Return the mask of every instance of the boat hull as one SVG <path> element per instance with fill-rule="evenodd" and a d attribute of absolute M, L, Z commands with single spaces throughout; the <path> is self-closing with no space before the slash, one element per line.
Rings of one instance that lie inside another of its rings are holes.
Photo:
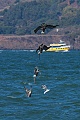
<path fill-rule="evenodd" d="M 70 46 L 66 46 L 64 47 L 51 47 L 47 50 L 45 51 L 50 52 L 56 52 L 69 51 L 70 50 Z"/>

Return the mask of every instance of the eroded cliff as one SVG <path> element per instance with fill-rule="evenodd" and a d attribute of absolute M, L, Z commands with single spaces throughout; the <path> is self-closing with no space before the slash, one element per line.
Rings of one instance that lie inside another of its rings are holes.
<path fill-rule="evenodd" d="M 67 36 L 59 35 L 29 35 L 19 36 L 9 35 L 11 36 L 7 35 L 9 36 L 0 35 L 0 49 L 15 49 L 13 50 L 18 49 L 35 49 L 42 43 L 48 46 L 49 46 L 49 44 L 53 43 L 57 43 L 61 40 L 65 41 L 66 43 L 71 45 L 71 49 L 74 49 L 72 48 L 76 49 L 80 49 L 80 42 L 77 40 L 73 41 L 68 38 Z"/>

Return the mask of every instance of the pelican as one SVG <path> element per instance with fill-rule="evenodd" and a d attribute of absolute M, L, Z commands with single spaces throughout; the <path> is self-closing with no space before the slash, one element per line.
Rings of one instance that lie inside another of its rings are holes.
<path fill-rule="evenodd" d="M 60 25 L 50 25 L 43 23 L 34 30 L 34 31 L 36 34 L 38 30 L 42 30 L 41 33 L 43 34 L 47 28 L 52 29 L 57 27 L 58 26 Z"/>
<path fill-rule="evenodd" d="M 50 46 L 49 47 L 43 44 L 42 44 L 37 48 L 36 52 L 38 52 L 38 54 L 39 54 L 43 52 L 44 49 L 45 51 L 50 48 Z M 39 51 L 39 52 L 38 51 Z"/>
<path fill-rule="evenodd" d="M 38 67 L 35 67 L 34 72 L 34 76 L 33 74 L 34 80 L 34 84 L 36 79 L 36 78 L 38 75 L 39 71 Z"/>
<path fill-rule="evenodd" d="M 44 94 L 45 94 L 49 91 L 51 90 L 49 89 L 48 89 L 46 85 L 42 85 L 43 86 L 41 86 L 43 90 L 44 88 Z"/>
<path fill-rule="evenodd" d="M 28 97 L 31 97 L 32 92 L 32 88 L 28 89 L 25 87 L 24 88 Z"/>

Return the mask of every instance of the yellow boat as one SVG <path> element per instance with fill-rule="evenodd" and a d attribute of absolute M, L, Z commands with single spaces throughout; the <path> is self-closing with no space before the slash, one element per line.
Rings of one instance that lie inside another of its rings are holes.
<path fill-rule="evenodd" d="M 66 43 L 64 41 L 60 40 L 61 41 L 57 44 L 50 44 L 50 48 L 45 51 L 49 51 L 50 53 L 50 51 L 55 52 L 60 52 L 65 51 L 63 52 L 71 50 L 70 49 L 70 45 L 66 45 Z"/>

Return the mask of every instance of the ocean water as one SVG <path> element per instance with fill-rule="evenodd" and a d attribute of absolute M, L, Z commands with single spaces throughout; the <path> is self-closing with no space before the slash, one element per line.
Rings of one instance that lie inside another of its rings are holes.
<path fill-rule="evenodd" d="M 53 53 L 55 52 L 43 52 L 40 57 L 40 60 L 39 57 L 35 51 L 31 51 L 25 50 L 26 51 L 20 50 L 1 50 L 0 53 L 0 120 L 51 120 L 80 120 L 80 51 L 59 52 Z M 33 76 L 34 72 L 33 71 L 37 65 L 40 71 L 40 72 L 36 79 L 36 83 L 34 83 Z M 32 84 L 32 95 L 31 97 L 27 97 L 24 87 L 25 86 L 29 89 Z M 45 85 L 44 84 L 51 90 L 45 94 L 44 93 L 43 88 L 42 90 L 41 85 Z"/>

